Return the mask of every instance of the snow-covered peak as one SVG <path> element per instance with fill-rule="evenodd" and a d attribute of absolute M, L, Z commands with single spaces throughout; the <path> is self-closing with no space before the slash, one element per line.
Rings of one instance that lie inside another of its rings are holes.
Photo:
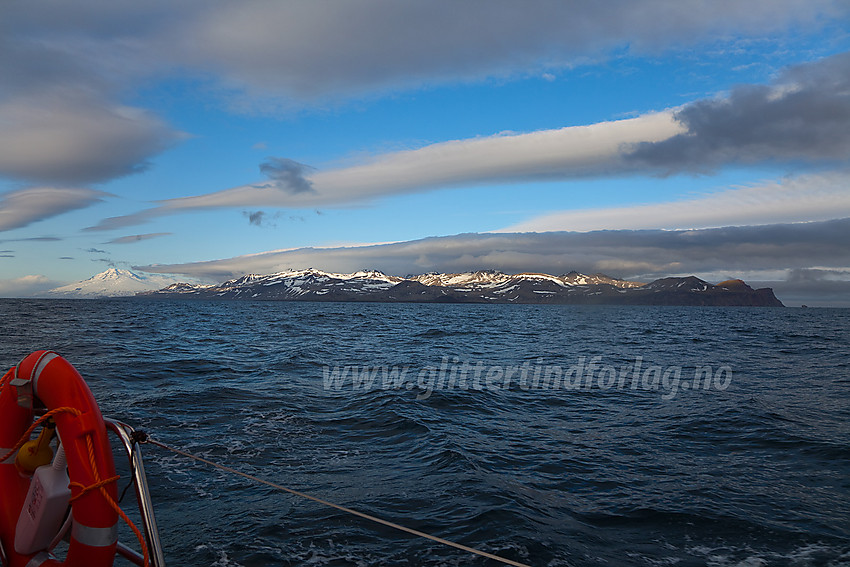
<path fill-rule="evenodd" d="M 85 282 L 93 281 L 120 281 L 124 280 L 139 281 L 143 281 L 143 279 L 132 271 L 118 268 L 110 268 L 105 271 L 88 278 Z"/>
<path fill-rule="evenodd" d="M 52 289 L 47 293 L 52 297 L 86 298 L 134 296 L 137 292 L 156 290 L 176 283 L 176 279 L 172 277 L 159 275 L 141 275 L 125 269 L 115 268 L 110 268 L 105 271 L 95 275 L 85 280 Z"/>
<path fill-rule="evenodd" d="M 378 270 L 362 270 L 348 274 L 334 274 L 335 277 L 339 277 L 341 279 L 367 279 L 384 281 L 390 283 L 397 283 L 404 280 L 402 278 L 388 275 Z"/>
<path fill-rule="evenodd" d="M 253 274 L 247 274 L 235 279 L 229 280 L 220 285 L 224 287 L 231 287 L 248 284 L 255 282 L 259 280 L 263 280 L 271 277 L 267 275 Z"/>
<path fill-rule="evenodd" d="M 529 272 L 509 275 L 498 271 L 485 270 L 472 272 L 444 274 L 440 273 L 429 273 L 405 278 L 430 286 L 461 287 L 470 287 L 477 288 L 498 286 L 508 284 L 512 285 L 523 281 L 548 282 L 562 287 L 606 284 L 621 288 L 636 287 L 644 284 L 636 282 L 630 282 L 619 280 L 600 274 L 590 276 L 576 272 L 572 272 L 559 276 L 555 276 L 543 273 L 537 273 Z"/>
<path fill-rule="evenodd" d="M 578 272 L 573 271 L 563 275 L 559 276 L 559 279 L 568 285 L 576 286 L 605 284 L 614 286 L 622 289 L 639 287 L 645 285 L 641 282 L 637 282 L 617 279 L 601 274 L 586 275 Z"/>
<path fill-rule="evenodd" d="M 493 284 L 500 284 L 505 282 L 511 277 L 501 272 L 488 270 L 471 272 L 442 274 L 443 273 L 429 273 L 406 278 L 423 284 L 429 286 L 459 286 Z"/>
<path fill-rule="evenodd" d="M 566 285 L 564 281 L 560 278 L 548 274 L 538 273 L 522 273 L 511 276 L 511 279 L 518 280 L 534 280 L 551 282 L 562 287 Z"/>
<path fill-rule="evenodd" d="M 174 293 L 193 293 L 207 288 L 214 287 L 212 284 L 195 284 L 184 282 L 177 282 L 179 283 L 174 283 L 164 288 L 163 291 Z"/>
<path fill-rule="evenodd" d="M 298 270 L 291 269 L 264 276 L 251 276 L 267 280 L 277 280 L 305 278 L 320 279 L 350 280 L 354 279 L 363 280 L 378 280 L 391 283 L 397 283 L 404 279 L 394 276 L 389 276 L 380 271 L 374 270 L 362 270 L 350 273 L 342 273 L 328 272 L 312 268 Z"/>

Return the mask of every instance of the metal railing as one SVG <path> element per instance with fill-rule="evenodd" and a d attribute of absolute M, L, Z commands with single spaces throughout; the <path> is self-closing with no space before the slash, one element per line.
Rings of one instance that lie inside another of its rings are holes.
<path fill-rule="evenodd" d="M 135 430 L 130 426 L 122 422 L 107 418 L 103 418 L 107 429 L 115 434 L 121 441 L 128 458 L 133 479 L 139 510 L 143 525 L 145 537 L 148 547 L 150 567 L 165 567 L 163 552 L 152 504 L 139 443 L 134 440 Z M 137 565 L 143 565 L 144 561 L 143 555 L 118 541 L 117 553 Z"/>

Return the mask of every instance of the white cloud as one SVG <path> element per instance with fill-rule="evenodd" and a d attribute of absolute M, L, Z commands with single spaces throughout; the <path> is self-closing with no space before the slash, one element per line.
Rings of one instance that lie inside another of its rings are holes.
<path fill-rule="evenodd" d="M 82 86 L 112 101 L 120 87 L 170 75 L 200 79 L 251 109 L 265 102 L 274 107 L 299 105 L 456 81 L 476 81 L 492 77 L 539 76 L 623 49 L 641 54 L 743 36 L 767 37 L 802 29 L 811 31 L 847 16 L 848 6 L 840 0 L 722 0 L 683 3 L 673 0 L 611 0 L 605 3 L 528 0 L 520 3 L 503 0 L 433 1 L 361 0 L 337 3 L 248 0 L 235 3 L 188 0 L 177 3 L 165 0 L 106 6 L 99 0 L 78 0 L 74 2 L 7 2 L 0 26 L 0 97 L 17 91 L 42 92 L 45 87 Z"/>
<path fill-rule="evenodd" d="M 43 275 L 28 275 L 19 278 L 9 279 L 0 279 L 0 297 L 31 297 L 41 295 L 50 289 L 56 286 L 57 282 L 51 280 Z"/>
<path fill-rule="evenodd" d="M 297 184 L 310 189 L 293 191 L 290 177 L 242 186 L 204 195 L 161 201 L 159 207 L 124 217 L 108 218 L 95 228 L 108 229 L 137 224 L 155 216 L 190 210 L 223 207 L 276 207 L 297 208 L 346 205 L 386 196 L 436 189 L 441 187 L 534 180 L 563 179 L 622 174 L 645 167 L 623 159 L 622 148 L 636 142 L 662 140 L 682 131 L 669 111 L 631 119 L 520 134 L 508 134 L 438 143 L 418 149 L 379 155 L 361 164 L 304 175 L 306 170 L 298 169 Z"/>
<path fill-rule="evenodd" d="M 515 181 L 575 178 L 621 174 L 635 169 L 621 159 L 621 146 L 644 141 L 665 139 L 679 132 L 680 128 L 672 119 L 670 113 L 654 113 L 632 119 L 519 134 L 510 134 L 438 143 L 420 149 L 386 154 L 361 165 L 318 173 L 313 178 L 314 188 L 324 201 L 315 204 L 338 203 L 359 199 L 440 187 L 489 183 L 507 183 Z"/>
<path fill-rule="evenodd" d="M 495 232 L 589 231 L 611 229 L 679 229 L 794 222 L 817 221 L 850 216 L 850 172 L 840 171 L 821 174 L 809 174 L 754 186 L 729 189 L 712 194 L 685 200 L 635 206 L 554 212 L 507 227 Z"/>
<path fill-rule="evenodd" d="M 182 137 L 156 117 L 141 109 L 113 104 L 87 94 L 64 93 L 20 96 L 0 103 L 0 175 L 34 181 L 62 184 L 73 184 L 105 180 L 141 171 L 147 167 L 146 159 L 162 151 Z"/>
<path fill-rule="evenodd" d="M 107 194 L 102 192 L 86 189 L 43 187 L 34 187 L 0 194 L 0 232 L 26 226 L 32 223 L 49 218 L 70 211 L 87 207 L 98 202 Z"/>
<path fill-rule="evenodd" d="M 153 5 L 140 10 L 129 5 L 116 8 L 82 1 L 73 5 L 53 2 L 5 3 L 0 27 L 0 125 L 0 175 L 32 182 L 65 185 L 104 181 L 146 169 L 148 160 L 183 137 L 150 111 L 120 103 L 144 78 L 157 70 L 146 61 L 143 34 L 149 33 L 152 15 L 157 13 L 157 28 L 168 20 Z"/>
<path fill-rule="evenodd" d="M 242 101 L 249 105 L 261 98 L 287 102 L 354 96 L 383 90 L 415 87 L 442 82 L 532 73 L 572 66 L 583 58 L 604 56 L 611 49 L 625 47 L 638 52 L 656 52 L 674 45 L 691 45 L 714 38 L 753 34 L 762 36 L 792 27 L 817 27 L 821 17 L 841 17 L 847 6 L 831 0 L 769 0 L 697 2 L 613 0 L 605 3 L 532 0 L 522 2 L 474 0 L 459 3 L 451 0 L 432 0 L 424 3 L 389 0 L 364 0 L 334 4 L 332 9 L 320 2 L 267 2 L 251 0 L 235 4 L 203 3 L 178 27 L 164 30 L 160 42 L 170 56 L 193 68 L 207 70 L 227 88 L 255 99 Z"/>

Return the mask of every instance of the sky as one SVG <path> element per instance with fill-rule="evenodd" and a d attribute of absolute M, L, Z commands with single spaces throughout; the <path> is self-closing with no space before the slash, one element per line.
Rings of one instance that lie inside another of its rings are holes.
<path fill-rule="evenodd" d="M 850 306 L 850 2 L 829 0 L 659 1 L 352 0 L 343 2 L 95 1 L 6 0 L 0 7 L 0 297 L 31 297 L 113 267 L 211 284 L 242 275 L 311 267 L 340 273 L 373 268 L 395 275 L 480 270 L 598 273 L 639 281 L 693 274 L 713 282 L 740 277 L 755 287 L 770 286 L 787 305 Z"/>

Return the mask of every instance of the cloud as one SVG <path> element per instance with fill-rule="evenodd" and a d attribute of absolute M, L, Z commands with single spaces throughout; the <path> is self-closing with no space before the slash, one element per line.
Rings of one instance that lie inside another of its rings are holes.
<path fill-rule="evenodd" d="M 260 165 L 260 171 L 272 180 L 273 183 L 267 184 L 257 185 L 256 188 L 261 189 L 273 189 L 292 194 L 306 193 L 313 192 L 313 183 L 308 179 L 304 177 L 306 173 L 315 169 L 287 158 L 279 158 L 271 157 L 265 162 Z"/>
<path fill-rule="evenodd" d="M 151 112 L 118 102 L 154 68 L 143 62 L 142 40 L 132 34 L 143 33 L 140 23 L 150 19 L 140 15 L 138 10 L 128 9 L 123 15 L 112 9 L 100 9 L 93 3 L 81 2 L 72 9 L 52 3 L 50 9 L 25 3 L 4 6 L 0 34 L 0 125 L 0 175 L 30 182 L 63 185 L 99 182 L 141 171 L 148 167 L 148 159 L 166 149 L 183 137 Z"/>
<path fill-rule="evenodd" d="M 806 283 L 816 281 L 843 281 L 850 280 L 850 270 L 820 269 L 795 269 L 788 272 L 787 283 Z"/>
<path fill-rule="evenodd" d="M 243 215 L 247 216 L 250 224 L 257 226 L 262 226 L 263 220 L 266 213 L 263 210 L 251 212 L 245 211 L 244 210 Z"/>
<path fill-rule="evenodd" d="M 417 149 L 383 154 L 352 166 L 316 172 L 307 178 L 292 160 L 279 160 L 283 186 L 278 183 L 245 185 L 208 194 L 160 201 L 160 206 L 129 215 L 105 219 L 90 230 L 107 230 L 141 223 L 157 216 L 207 208 L 236 207 L 252 207 L 313 208 L 317 206 L 342 206 L 387 196 L 411 193 L 451 186 L 578 178 L 623 174 L 645 168 L 623 160 L 622 145 L 639 141 L 664 139 L 679 132 L 680 127 L 667 112 L 644 115 L 631 119 L 518 134 L 507 134 L 438 143 Z M 313 190 L 292 192 L 291 183 L 300 183 L 302 179 Z"/>
<path fill-rule="evenodd" d="M 530 73 L 537 75 L 605 55 L 611 50 L 626 47 L 632 52 L 655 53 L 673 45 L 691 45 L 721 37 L 748 35 L 764 36 L 791 28 L 817 28 L 821 17 L 842 17 L 847 6 L 835 1 L 772 1 L 689 3 L 654 0 L 638 3 L 622 0 L 604 3 L 567 3 L 542 0 L 518 3 L 508 2 L 434 0 L 426 3 L 385 0 L 364 0 L 339 4 L 331 10 L 319 3 L 243 1 L 238 4 L 202 4 L 181 26 L 168 29 L 159 41 L 169 56 L 192 68 L 204 70 L 213 75 L 240 105 L 254 109 L 260 100 L 269 105 L 355 96 L 388 90 Z"/>
<path fill-rule="evenodd" d="M 745 3 L 728 0 L 693 4 L 654 0 L 638 3 L 622 0 L 607 3 L 507 2 L 434 0 L 426 3 L 371 0 L 343 3 L 329 10 L 322 3 L 245 1 L 235 4 L 186 0 L 178 4 L 157 0 L 129 6 L 105 7 L 95 0 L 79 0 L 71 5 L 22 2 L 3 7 L 0 36 L 0 175 L 37 183 L 65 185 L 104 181 L 146 170 L 152 158 L 186 137 L 151 111 L 121 103 L 137 88 L 172 77 L 202 83 L 209 92 L 218 93 L 234 108 L 248 110 L 294 108 L 452 82 L 482 81 L 494 77 L 552 76 L 553 71 L 606 57 L 611 52 L 655 53 L 667 49 L 745 35 L 763 36 L 799 29 L 817 30 L 827 21 L 847 16 L 847 5 L 837 0 L 755 0 Z M 289 170 L 293 183 L 281 178 L 278 188 L 306 194 L 303 172 Z"/>
<path fill-rule="evenodd" d="M 0 175 L 26 180 L 60 184 L 74 184 L 103 181 L 142 171 L 149 167 L 148 158 L 163 151 L 183 137 L 150 113 L 141 109 L 115 104 L 97 97 L 64 92 L 37 94 L 0 102 L 0 122 L 4 125 L 0 132 Z"/>
<path fill-rule="evenodd" d="M 146 234 L 130 235 L 113 239 L 104 244 L 128 244 L 159 237 L 171 235 L 171 232 L 161 232 L 159 233 L 150 233 Z"/>
<path fill-rule="evenodd" d="M 44 236 L 40 237 L 30 237 L 24 238 L 6 239 L 0 240 L 0 242 L 54 242 L 63 240 L 62 238 L 50 236 Z"/>
<path fill-rule="evenodd" d="M 50 10 L 26 1 L 4 7 L 4 22 L 0 22 L 0 32 L 10 38 L 5 75 L 17 84 L 32 85 L 51 75 L 67 82 L 110 83 L 116 75 L 121 82 L 171 72 L 217 81 L 221 87 L 260 97 L 311 99 L 462 80 L 473 80 L 555 70 L 625 47 L 637 53 L 656 53 L 672 46 L 689 46 L 721 37 L 766 36 L 786 31 L 817 30 L 825 20 L 838 19 L 847 13 L 847 5 L 839 0 L 752 0 L 744 4 L 731 0 L 685 3 L 666 0 L 647 0 L 637 4 L 628 0 L 612 0 L 604 5 L 533 0 L 522 2 L 475 0 L 459 3 L 449 0 L 432 0 L 428 3 L 369 0 L 342 3 L 329 10 L 323 3 L 246 1 L 235 4 L 188 0 L 179 3 L 157 0 L 126 6 L 105 7 L 97 0 L 79 0 L 70 5 L 51 3 Z"/>
<path fill-rule="evenodd" d="M 0 297 L 31 297 L 40 295 L 56 286 L 57 282 L 51 280 L 43 275 L 29 275 L 18 278 L 8 279 L 0 279 Z"/>
<path fill-rule="evenodd" d="M 639 143 L 629 155 L 632 160 L 661 168 L 668 174 L 682 171 L 705 172 L 727 164 L 749 164 L 765 162 L 833 162 L 846 163 L 850 156 L 850 53 L 842 53 L 811 64 L 801 65 L 786 70 L 772 86 L 738 86 L 728 96 L 694 102 L 676 111 L 673 116 L 686 131 L 661 141 Z"/>
<path fill-rule="evenodd" d="M 668 113 L 654 113 L 631 119 L 525 133 L 510 133 L 437 143 L 419 149 L 387 153 L 350 167 L 318 172 L 311 178 L 317 193 L 310 204 L 338 204 L 388 195 L 409 193 L 444 187 L 523 181 L 558 180 L 624 174 L 635 170 L 634 166 L 623 161 L 620 149 L 622 145 L 647 140 L 662 140 L 681 131 Z"/>
<path fill-rule="evenodd" d="M 526 2 L 433 0 L 426 3 L 370 0 L 342 3 L 329 10 L 323 3 L 246 0 L 236 4 L 187 0 L 178 4 L 164 0 L 108 7 L 95 0 L 78 0 L 71 5 L 51 2 L 49 11 L 39 4 L 24 2 L 6 5 L 0 27 L 0 100 L 24 104 L 29 96 L 47 93 L 57 105 L 65 93 L 83 93 L 100 108 L 116 110 L 125 88 L 171 77 L 199 81 L 234 107 L 250 111 L 300 107 L 406 89 L 507 77 L 547 76 L 616 51 L 645 54 L 743 36 L 774 37 L 784 32 L 812 31 L 847 16 L 848 6 L 839 0 L 755 0 L 745 3 L 729 0 L 684 3 L 661 0 L 572 3 L 532 0 Z M 147 158 L 143 147 L 155 152 L 174 135 L 150 116 L 126 127 L 145 139 L 137 153 Z M 74 170 L 75 179 L 132 171 L 136 162 L 118 158 L 118 164 Z M 98 114 L 89 109 L 82 134 L 88 134 Z M 47 168 L 56 176 L 61 167 Z M 112 128 L 119 128 L 107 111 Z"/>
<path fill-rule="evenodd" d="M 105 193 L 88 189 L 55 188 L 51 187 L 34 187 L 0 194 L 0 231 L 10 230 L 23 227 L 35 222 L 53 217 L 63 213 L 87 207 L 101 201 Z"/>
<path fill-rule="evenodd" d="M 291 268 L 315 267 L 331 271 L 348 272 L 369 267 L 400 275 L 433 271 L 454 272 L 484 269 L 497 269 L 508 272 L 539 271 L 561 274 L 575 269 L 586 273 L 602 272 L 614 276 L 642 279 L 667 275 L 718 272 L 782 271 L 799 268 L 848 269 L 850 265 L 850 218 L 821 222 L 730 227 L 696 230 L 621 230 L 586 232 L 466 234 L 387 244 L 329 248 L 305 248 L 275 251 L 226 259 L 180 264 L 142 266 L 134 268 L 157 273 L 178 273 L 210 280 L 221 280 L 249 273 L 270 273 Z"/>
<path fill-rule="evenodd" d="M 276 227 L 277 225 L 275 221 L 280 218 L 281 218 L 282 214 L 280 211 L 270 214 L 268 212 L 261 210 L 255 211 L 242 211 L 243 216 L 247 217 L 250 225 L 261 227 Z M 290 215 L 287 220 L 304 220 L 304 218 L 299 216 Z"/>
<path fill-rule="evenodd" d="M 840 217 L 850 217 L 850 171 L 837 171 L 820 174 L 808 174 L 753 186 L 728 189 L 711 194 L 679 201 L 623 207 L 554 212 L 507 227 L 500 232 L 556 231 L 560 230 L 583 231 L 611 229 L 675 229 L 716 227 L 730 225 L 763 224 L 827 220 Z"/>

